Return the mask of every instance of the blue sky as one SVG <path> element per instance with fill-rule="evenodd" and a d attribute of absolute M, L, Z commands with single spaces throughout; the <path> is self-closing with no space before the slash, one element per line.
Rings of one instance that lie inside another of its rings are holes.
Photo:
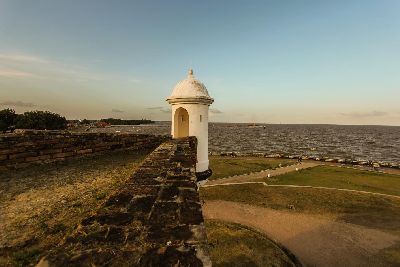
<path fill-rule="evenodd" d="M 204 82 L 215 101 L 210 116 L 212 121 L 286 123 L 388 124 L 400 126 L 400 0 L 326 1 L 167 1 L 36 0 L 32 1 L 0 0 L 0 108 L 11 107 L 20 112 L 34 109 L 55 111 L 71 118 L 100 118 L 104 117 L 170 119 L 169 108 L 165 100 L 179 80 L 185 78 L 188 68 L 192 67 L 197 78 Z"/>

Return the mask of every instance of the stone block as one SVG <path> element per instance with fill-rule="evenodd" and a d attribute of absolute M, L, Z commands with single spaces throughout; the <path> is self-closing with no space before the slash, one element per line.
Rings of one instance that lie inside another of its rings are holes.
<path fill-rule="evenodd" d="M 76 153 L 81 155 L 84 154 L 92 153 L 92 149 L 83 149 L 81 150 L 77 150 Z"/>
<path fill-rule="evenodd" d="M 62 153 L 52 154 L 51 157 L 54 158 L 63 158 L 72 156 L 76 153 L 72 152 L 64 152 L 66 153 Z"/>
<path fill-rule="evenodd" d="M 60 149 L 48 149 L 39 151 L 40 156 L 41 155 L 54 154 L 58 153 L 62 153 L 62 149 L 58 148 Z"/>
<path fill-rule="evenodd" d="M 40 155 L 42 156 L 29 157 L 24 160 L 28 162 L 31 161 L 44 161 L 49 159 L 52 157 L 49 155 Z"/>
<path fill-rule="evenodd" d="M 21 153 L 25 151 L 25 148 L 23 147 L 16 147 L 12 148 L 6 149 L 1 149 L 0 151 L 0 155 L 8 154 L 11 155 L 18 153 Z"/>

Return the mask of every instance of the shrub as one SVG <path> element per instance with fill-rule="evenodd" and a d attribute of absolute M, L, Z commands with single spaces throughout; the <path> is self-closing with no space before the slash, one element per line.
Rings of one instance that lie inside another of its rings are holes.
<path fill-rule="evenodd" d="M 17 115 L 13 109 L 3 109 L 5 110 L 0 110 L 0 131 L 5 131 L 14 125 Z"/>
<path fill-rule="evenodd" d="M 67 129 L 67 122 L 66 118 L 61 116 L 58 114 L 47 111 L 29 111 L 31 112 L 26 112 L 22 115 L 19 115 L 16 122 L 16 128 L 25 129 L 52 130 L 63 129 Z"/>

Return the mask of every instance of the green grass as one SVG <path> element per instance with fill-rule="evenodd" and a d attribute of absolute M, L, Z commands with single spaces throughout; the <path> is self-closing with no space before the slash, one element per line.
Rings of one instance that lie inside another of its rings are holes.
<path fill-rule="evenodd" d="M 210 167 L 213 171 L 213 175 L 209 178 L 212 180 L 228 177 L 234 175 L 239 175 L 248 173 L 253 172 L 258 172 L 262 170 L 277 168 L 281 163 L 281 166 L 287 166 L 296 163 L 296 160 L 284 159 L 265 158 L 255 157 L 242 157 L 234 158 L 226 157 L 214 156 L 210 158 Z"/>
<path fill-rule="evenodd" d="M 280 210 L 295 212 L 314 214 L 330 214 L 336 216 L 338 220 L 379 229 L 393 231 L 400 234 L 400 199 L 359 193 L 311 188 L 293 188 L 267 187 L 260 184 L 244 184 L 242 185 L 236 185 L 209 187 L 201 188 L 200 193 L 201 198 L 207 202 L 209 200 L 222 200 L 242 203 Z"/>
<path fill-rule="evenodd" d="M 265 180 L 268 184 L 282 184 L 317 186 L 335 188 L 339 188 L 356 190 L 373 192 L 400 196 L 400 175 L 390 174 L 384 174 L 375 172 L 328 166 L 318 166 L 313 168 L 301 170 L 297 172 L 293 172 L 278 176 Z"/>
<path fill-rule="evenodd" d="M 237 224 L 224 222 L 216 220 L 206 220 L 206 227 L 208 240 L 210 247 L 210 252 L 213 265 L 218 267 L 229 266 L 247 266 L 297 266 L 292 262 L 296 262 L 296 260 L 292 255 L 287 253 L 284 249 L 262 234 L 245 226 Z"/>

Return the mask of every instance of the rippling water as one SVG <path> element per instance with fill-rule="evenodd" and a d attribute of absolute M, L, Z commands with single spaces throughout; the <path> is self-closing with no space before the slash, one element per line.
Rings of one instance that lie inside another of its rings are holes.
<path fill-rule="evenodd" d="M 333 125 L 299 125 L 271 124 L 252 127 L 247 124 L 229 123 L 209 123 L 209 148 L 210 152 L 224 152 L 257 153 L 301 155 L 313 157 L 323 157 L 347 159 L 380 161 L 400 164 L 400 127 L 384 126 L 355 126 Z M 101 131 L 112 131 L 131 132 L 155 134 L 170 134 L 170 122 L 159 122 L 153 125 L 129 126 L 118 126 L 99 130 Z M 91 129 L 97 131 L 100 129 Z"/>

